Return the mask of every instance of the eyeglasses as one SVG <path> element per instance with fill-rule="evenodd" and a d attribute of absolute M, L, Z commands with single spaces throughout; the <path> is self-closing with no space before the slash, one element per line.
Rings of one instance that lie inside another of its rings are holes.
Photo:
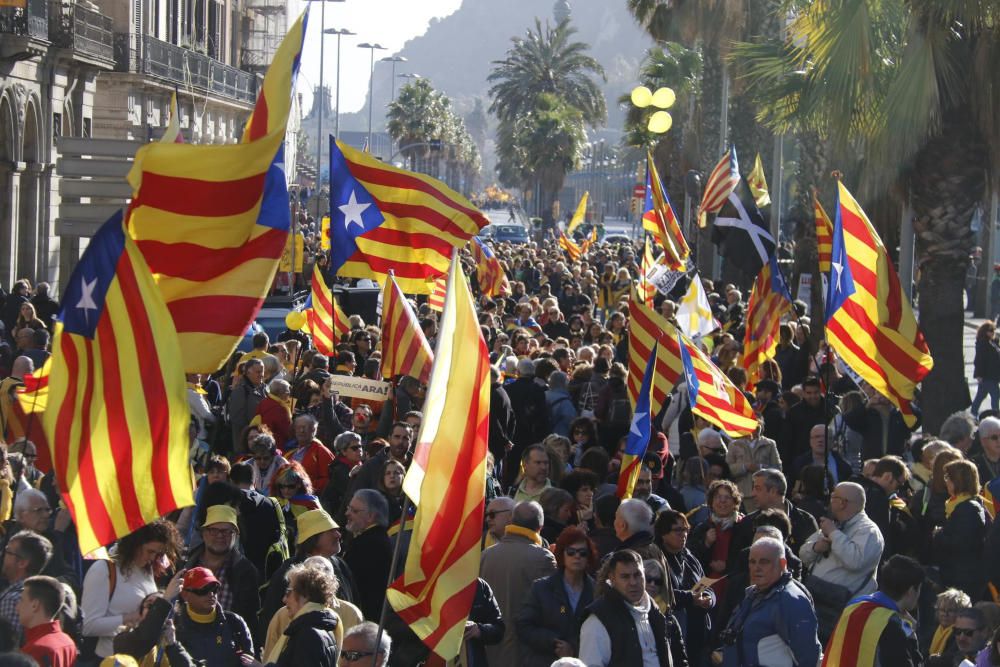
<path fill-rule="evenodd" d="M 581 548 L 575 548 L 569 547 L 564 550 L 564 554 L 571 557 L 586 557 L 590 555 L 590 551 L 587 547 Z"/>
<path fill-rule="evenodd" d="M 212 537 L 231 537 L 235 534 L 235 530 L 230 528 L 224 528 L 208 527 L 203 529 L 205 533 Z"/>
<path fill-rule="evenodd" d="M 484 516 L 488 520 L 492 520 L 498 515 L 504 513 L 510 512 L 513 510 L 502 510 L 490 511 L 486 512 Z"/>
<path fill-rule="evenodd" d="M 217 584 L 210 584 L 206 586 L 198 589 L 184 589 L 193 595 L 198 596 L 203 596 L 211 594 L 218 592 L 220 586 Z"/>
<path fill-rule="evenodd" d="M 18 559 L 23 560 L 24 556 L 15 551 L 12 550 L 8 548 L 4 550 L 4 554 L 10 555 Z"/>
<path fill-rule="evenodd" d="M 42 506 L 26 510 L 30 512 L 37 513 L 51 514 L 53 510 L 47 506 Z"/>
<path fill-rule="evenodd" d="M 953 628 L 953 633 L 957 636 L 968 636 L 970 637 L 981 630 L 983 628 L 967 629 Z"/>
<path fill-rule="evenodd" d="M 340 654 L 341 660 L 349 662 L 356 662 L 361 660 L 364 658 L 374 656 L 376 652 L 370 651 L 358 651 L 342 650 Z"/>

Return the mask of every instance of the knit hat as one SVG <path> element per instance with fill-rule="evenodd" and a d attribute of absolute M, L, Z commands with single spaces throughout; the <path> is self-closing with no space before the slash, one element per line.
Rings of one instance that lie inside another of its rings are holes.
<path fill-rule="evenodd" d="M 236 510 L 230 506 L 226 505 L 215 505 L 208 507 L 205 520 L 201 527 L 219 523 L 227 523 L 238 528 L 238 516 Z"/>
<path fill-rule="evenodd" d="M 321 509 L 316 509 L 301 513 L 297 518 L 297 544 L 301 544 L 311 537 L 333 529 L 339 529 L 339 525 L 334 520 L 327 512 Z"/>

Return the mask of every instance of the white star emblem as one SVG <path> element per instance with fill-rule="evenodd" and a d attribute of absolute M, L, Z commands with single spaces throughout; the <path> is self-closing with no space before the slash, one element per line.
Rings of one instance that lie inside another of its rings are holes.
<path fill-rule="evenodd" d="M 630 433 L 634 434 L 638 437 L 642 437 L 643 434 L 641 430 L 639 425 L 642 419 L 648 419 L 649 413 L 647 412 L 637 412 L 634 416 L 631 424 Z"/>
<path fill-rule="evenodd" d="M 89 310 L 99 310 L 95 302 L 93 294 L 96 288 L 98 281 L 96 277 L 90 283 L 81 277 L 81 299 L 75 307 L 84 311 L 85 322 L 89 325 Z"/>
<path fill-rule="evenodd" d="M 831 266 L 834 277 L 834 284 L 839 291 L 841 287 L 841 283 L 844 267 L 842 263 L 836 262 L 831 262 Z"/>
<path fill-rule="evenodd" d="M 345 217 L 345 228 L 349 230 L 351 224 L 356 224 L 363 228 L 365 227 L 362 219 L 362 213 L 372 204 L 368 203 L 362 204 L 358 202 L 354 191 L 352 190 L 348 203 L 338 207 Z"/>

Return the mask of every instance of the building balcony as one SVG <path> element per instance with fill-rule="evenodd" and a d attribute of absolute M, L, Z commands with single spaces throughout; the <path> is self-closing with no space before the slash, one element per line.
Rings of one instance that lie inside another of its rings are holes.
<path fill-rule="evenodd" d="M 0 7 L 0 60 L 22 60 L 42 55 L 49 44 L 49 14 L 48 0 L 25 0 L 25 7 Z"/>
<path fill-rule="evenodd" d="M 115 60 L 113 23 L 112 19 L 95 10 L 75 2 L 63 0 L 50 3 L 49 11 L 49 35 L 54 46 L 72 50 L 75 55 L 97 59 L 110 65 Z"/>
<path fill-rule="evenodd" d="M 145 75 L 159 80 L 172 87 L 192 88 L 198 92 L 250 105 L 257 100 L 257 78 L 251 73 L 232 67 L 198 52 L 183 48 L 146 35 L 137 35 L 130 33 L 114 33 L 115 70 Z"/>

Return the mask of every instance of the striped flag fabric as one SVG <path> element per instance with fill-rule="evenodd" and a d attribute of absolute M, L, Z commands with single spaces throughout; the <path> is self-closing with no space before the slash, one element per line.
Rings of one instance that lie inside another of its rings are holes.
<path fill-rule="evenodd" d="M 508 295 L 511 291 L 510 283 L 502 266 L 493 252 L 485 242 L 477 236 L 471 238 L 469 246 L 472 257 L 476 264 L 479 289 L 481 293 L 491 298 Z"/>
<path fill-rule="evenodd" d="M 825 648 L 821 667 L 834 667 L 840 665 L 849 665 L 864 666 L 876 664 L 880 636 L 897 612 L 884 605 L 877 596 L 866 595 L 849 601 L 848 605 L 842 613 Z"/>
<path fill-rule="evenodd" d="M 905 423 L 912 427 L 917 422 L 911 406 L 916 385 L 932 370 L 933 360 L 908 300 L 902 291 L 898 275 L 878 235 L 860 206 L 842 183 L 838 183 L 838 199 L 831 251 L 831 268 L 826 303 L 826 330 L 828 340 L 846 364 L 901 411 Z"/>
<path fill-rule="evenodd" d="M 424 421 L 417 440 L 412 463 L 404 479 L 403 490 L 418 508 L 403 574 L 388 588 L 387 599 L 395 611 L 437 656 L 446 661 L 455 658 L 460 651 L 466 621 L 472 607 L 480 564 L 482 528 L 484 515 L 490 380 L 488 350 L 480 332 L 471 293 L 456 256 L 451 266 L 449 284 L 436 351 L 437 358 L 424 405 Z"/>
<path fill-rule="evenodd" d="M 337 345 L 350 330 L 349 321 L 336 301 L 322 274 L 321 267 L 317 264 L 314 269 L 311 281 L 311 292 L 303 308 L 307 320 L 301 331 L 312 336 L 314 345 L 319 352 L 328 357 L 335 356 Z"/>
<path fill-rule="evenodd" d="M 724 154 L 711 173 L 705 187 L 698 213 L 699 221 L 699 226 L 703 228 L 707 225 L 707 214 L 716 213 L 720 210 L 739 183 L 740 179 L 737 157 L 735 147 L 731 147 L 728 153 Z"/>
<path fill-rule="evenodd" d="M 578 261 L 583 252 L 580 246 L 578 245 L 563 232 L 559 233 L 558 243 L 565 252 L 570 262 L 574 262 Z"/>
<path fill-rule="evenodd" d="M 779 338 L 778 332 L 782 318 L 792 313 L 792 296 L 773 254 L 755 280 L 749 300 L 743 347 L 742 364 L 747 373 L 749 391 L 758 380 L 761 367 L 766 360 L 773 357 Z"/>
<path fill-rule="evenodd" d="M 488 218 L 474 207 L 466 198 L 433 177 L 393 167 L 366 153 L 356 150 L 330 137 L 331 273 L 342 276 L 373 279 L 382 284 L 391 269 L 403 292 L 410 294 L 428 294 L 434 279 L 447 273 L 452 250 L 463 245 L 489 223 Z"/>
<path fill-rule="evenodd" d="M 722 372 L 694 342 L 675 329 L 688 396 L 693 413 L 700 416 L 724 431 L 731 437 L 739 437 L 752 435 L 758 426 L 758 420 L 748 399 Z"/>
<path fill-rule="evenodd" d="M 429 379 L 434 355 L 414 313 L 391 273 L 387 277 L 383 287 L 382 298 L 382 308 L 381 373 L 384 379 L 390 379 L 400 375 L 407 375 L 426 383 Z"/>
<path fill-rule="evenodd" d="M 643 228 L 652 234 L 654 239 L 664 252 L 663 263 L 672 270 L 684 270 L 690 250 L 680 228 L 679 223 L 657 172 L 651 153 L 647 153 L 647 171 L 645 205 L 642 221 Z"/>
<path fill-rule="evenodd" d="M 570 236 L 585 219 L 586 215 L 587 204 L 589 196 L 589 191 L 585 191 L 574 213 L 574 214 L 566 228 L 566 234 Z"/>
<path fill-rule="evenodd" d="M 176 91 L 172 94 L 171 98 L 168 124 L 160 140 L 162 143 L 185 143 L 179 123 L 179 118 L 177 94 Z"/>
<path fill-rule="evenodd" d="M 707 336 L 720 327 L 719 323 L 713 317 L 711 307 L 699 275 L 696 271 L 692 277 L 687 291 L 677 306 L 676 319 L 681 328 L 688 336 L 695 337 Z"/>
<path fill-rule="evenodd" d="M 430 309 L 440 313 L 443 309 L 447 286 L 447 274 L 439 277 L 435 280 L 428 299 L 428 305 Z"/>
<path fill-rule="evenodd" d="M 622 457 L 616 491 L 617 496 L 623 500 L 631 498 L 649 442 L 651 431 L 651 416 L 650 395 L 655 366 L 657 344 L 655 344 L 646 363 L 639 392 L 634 409 L 630 429 L 627 435 L 625 451 Z"/>
<path fill-rule="evenodd" d="M 154 275 L 179 337 L 183 356 L 182 368 L 189 373 L 213 373 L 224 364 L 256 316 L 272 283 L 290 230 L 290 215 L 284 167 L 283 144 L 305 32 L 307 11 L 296 21 L 280 45 L 264 79 L 258 101 L 244 131 L 242 143 L 231 145 L 198 145 L 155 142 L 138 149 L 128 180 L 135 192 L 127 216 L 127 228 Z"/>
<path fill-rule="evenodd" d="M 747 176 L 747 182 L 753 196 L 756 206 L 760 208 L 770 205 L 771 201 L 760 154 L 758 152 L 755 157 L 754 165 L 751 171 Z"/>
<path fill-rule="evenodd" d="M 656 263 L 656 261 L 653 256 L 652 248 L 649 237 L 647 235 L 644 245 L 644 250 L 641 267 L 641 277 L 639 289 L 642 301 L 648 308 L 654 308 L 654 300 L 657 290 L 649 275 Z"/>
<path fill-rule="evenodd" d="M 676 352 L 677 344 L 665 339 L 664 332 L 673 328 L 664 317 L 644 304 L 640 295 L 633 291 L 630 302 L 628 366 L 627 388 L 630 402 L 634 409 L 638 401 L 644 375 L 643 371 L 650 356 L 656 346 L 656 358 L 650 393 L 650 413 L 657 415 L 681 372 L 680 356 Z M 670 347 L 676 351 L 671 354 Z"/>
<path fill-rule="evenodd" d="M 590 249 L 597 241 L 597 228 L 593 227 L 589 235 L 585 238 L 583 240 L 580 245 L 581 254 L 586 254 Z"/>
<path fill-rule="evenodd" d="M 50 472 L 52 465 L 52 453 L 44 429 L 42 416 L 48 404 L 48 383 L 52 360 L 51 355 L 41 368 L 23 378 L 23 386 L 16 389 L 16 400 L 11 407 L 10 419 L 7 425 L 10 432 L 5 435 L 6 442 L 13 443 L 24 437 L 35 444 L 38 457 L 33 465 L 42 472 Z"/>
<path fill-rule="evenodd" d="M 815 226 L 819 267 L 821 273 L 830 273 L 830 267 L 832 247 L 833 227 L 833 223 L 819 201 L 814 191 L 813 195 Z"/>
<path fill-rule="evenodd" d="M 190 416 L 180 346 L 169 311 L 139 250 L 124 230 L 120 211 L 97 231 L 67 283 L 53 341 L 52 363 L 48 378 L 48 406 L 43 416 L 44 429 L 52 447 L 57 484 L 77 527 L 81 552 L 89 553 L 178 508 L 194 504 L 194 482 L 188 458 Z"/>

